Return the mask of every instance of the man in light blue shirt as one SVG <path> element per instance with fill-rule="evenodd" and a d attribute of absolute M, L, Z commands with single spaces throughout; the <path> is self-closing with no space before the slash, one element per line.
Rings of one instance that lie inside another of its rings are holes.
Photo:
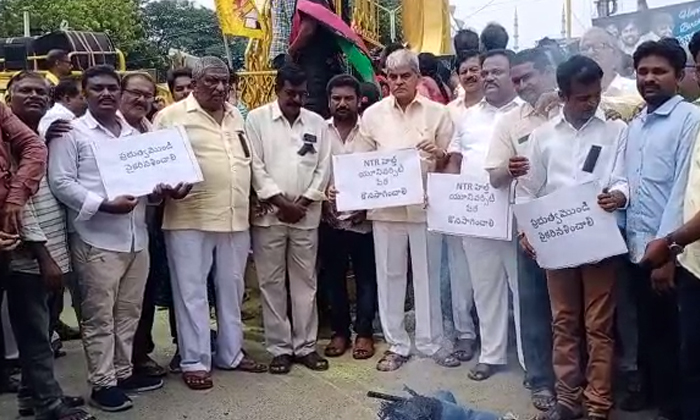
<path fill-rule="evenodd" d="M 650 241 L 667 235 L 683 224 L 683 202 L 688 176 L 691 152 L 700 127 L 700 110 L 677 95 L 678 83 L 683 76 L 686 59 L 685 52 L 675 39 L 643 42 L 633 56 L 636 71 L 638 89 L 648 106 L 630 123 L 627 133 L 626 161 L 630 195 L 626 216 L 626 232 L 631 261 L 635 264 L 633 277 L 638 288 L 640 365 L 649 367 L 651 394 L 660 411 L 660 415 L 669 418 L 676 418 L 678 387 L 678 358 L 677 305 L 673 290 L 674 262 L 652 271 L 643 268 L 639 264 Z"/>

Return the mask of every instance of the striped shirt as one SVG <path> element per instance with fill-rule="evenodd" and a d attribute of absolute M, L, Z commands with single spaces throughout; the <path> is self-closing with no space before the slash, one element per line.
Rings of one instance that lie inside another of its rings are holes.
<path fill-rule="evenodd" d="M 45 176 L 40 182 L 38 192 L 30 198 L 25 207 L 24 216 L 24 224 L 22 230 L 22 237 L 25 242 L 44 242 L 46 249 L 64 274 L 70 273 L 71 269 L 70 257 L 68 248 L 66 226 L 66 217 L 64 208 L 58 203 L 50 189 Z M 35 258 L 26 251 L 21 250 L 14 252 L 10 265 L 11 271 L 32 274 L 40 274 L 39 266 Z"/>
<path fill-rule="evenodd" d="M 277 0 L 273 2 L 271 12 L 273 32 L 269 55 L 269 60 L 272 61 L 278 56 L 282 54 L 286 54 L 289 48 L 292 29 L 292 23 L 296 7 L 296 0 Z"/>

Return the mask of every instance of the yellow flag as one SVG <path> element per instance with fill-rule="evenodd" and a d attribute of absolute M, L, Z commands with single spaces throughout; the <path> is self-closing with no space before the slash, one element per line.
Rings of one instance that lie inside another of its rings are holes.
<path fill-rule="evenodd" d="M 251 38 L 263 38 L 263 33 L 259 19 L 260 19 L 258 10 L 253 0 L 215 0 L 217 13 L 219 20 L 222 32 L 227 35 Z"/>

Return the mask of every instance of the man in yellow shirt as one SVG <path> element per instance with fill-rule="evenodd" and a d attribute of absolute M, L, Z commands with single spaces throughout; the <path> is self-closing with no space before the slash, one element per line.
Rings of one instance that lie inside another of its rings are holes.
<path fill-rule="evenodd" d="M 71 74 L 72 64 L 69 55 L 66 51 L 58 49 L 52 49 L 47 55 L 46 60 L 48 71 L 46 74 L 46 78 L 52 86 L 56 86 L 62 77 L 66 77 Z"/>
<path fill-rule="evenodd" d="M 230 81 L 229 70 L 224 62 L 214 57 L 203 57 L 192 70 L 193 93 L 185 99 L 170 106 L 159 113 L 154 122 L 155 129 L 183 126 L 188 136 L 204 177 L 204 181 L 195 185 L 187 197 L 178 201 L 166 200 L 163 226 L 171 277 L 183 376 L 186 385 L 195 390 L 208 389 L 213 386 L 210 374 L 212 363 L 209 328 L 209 306 L 207 296 L 207 277 L 216 258 L 214 275 L 217 303 L 217 320 L 218 326 L 217 349 L 213 364 L 220 369 L 263 373 L 267 368 L 247 357 L 242 349 L 243 335 L 240 309 L 244 292 L 244 274 L 250 246 L 249 227 L 249 200 L 251 177 L 251 154 L 248 142 L 244 135 L 243 119 L 237 109 L 226 102 Z"/>

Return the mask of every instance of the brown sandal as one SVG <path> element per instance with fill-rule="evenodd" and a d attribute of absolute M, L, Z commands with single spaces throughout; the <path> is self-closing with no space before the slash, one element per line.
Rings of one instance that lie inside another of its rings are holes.
<path fill-rule="evenodd" d="M 213 388 L 213 381 L 209 372 L 203 371 L 192 371 L 190 372 L 183 372 L 182 375 L 183 380 L 188 387 L 192 390 L 207 390 Z"/>
<path fill-rule="evenodd" d="M 332 338 L 330 342 L 326 347 L 323 354 L 327 357 L 334 358 L 342 356 L 348 350 L 350 346 L 349 339 L 342 336 L 337 335 Z"/>
<path fill-rule="evenodd" d="M 264 373 L 268 371 L 268 366 L 264 364 L 256 362 L 256 361 L 248 356 L 244 352 L 244 356 L 236 368 L 232 370 L 250 373 Z"/>
<path fill-rule="evenodd" d="M 398 370 L 402 366 L 409 360 L 409 357 L 400 355 L 389 351 L 387 351 L 377 364 L 376 369 L 383 372 L 390 372 Z"/>
<path fill-rule="evenodd" d="M 369 359 L 373 357 L 375 353 L 374 342 L 372 338 L 364 337 L 357 337 L 353 349 L 353 358 L 356 360 L 364 360 Z"/>

